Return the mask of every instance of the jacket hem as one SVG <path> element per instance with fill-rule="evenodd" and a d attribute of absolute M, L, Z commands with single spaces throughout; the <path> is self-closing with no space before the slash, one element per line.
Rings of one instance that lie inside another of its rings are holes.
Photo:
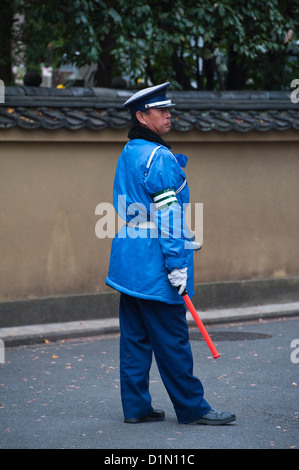
<path fill-rule="evenodd" d="M 147 300 L 154 300 L 159 301 L 170 304 L 183 304 L 185 300 L 179 300 L 177 301 L 172 299 L 168 299 L 160 296 L 145 294 L 133 291 L 122 286 L 112 281 L 111 281 L 108 276 L 105 280 L 105 283 L 109 286 L 122 293 L 135 297 Z"/>

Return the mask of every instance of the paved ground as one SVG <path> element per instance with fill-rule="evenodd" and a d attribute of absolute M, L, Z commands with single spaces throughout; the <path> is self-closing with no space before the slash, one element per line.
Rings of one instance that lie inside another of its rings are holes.
<path fill-rule="evenodd" d="M 13 327 L 0 328 L 0 340 L 4 341 L 5 345 L 10 346 L 29 344 L 35 344 L 39 342 L 44 342 L 45 339 L 51 340 L 100 335 L 119 332 L 119 323 L 118 318 L 105 318 L 105 319 L 70 321 L 62 323 L 36 324 Z M 235 308 L 214 309 L 203 311 L 198 311 L 200 317 L 205 325 L 228 323 L 234 321 L 241 321 L 257 319 L 278 318 L 286 316 L 299 316 L 299 302 L 292 302 L 288 303 L 269 304 Z M 193 319 L 189 311 L 187 311 L 187 318 L 189 322 L 195 324 Z"/>
<path fill-rule="evenodd" d="M 299 447 L 299 354 L 290 343 L 299 337 L 298 318 L 290 318 L 210 326 L 209 331 L 221 355 L 220 359 L 214 360 L 196 328 L 189 329 L 194 358 L 194 370 L 204 383 L 206 398 L 214 408 L 232 411 L 238 415 L 235 424 L 219 427 L 178 425 L 173 409 L 154 362 L 152 370 L 150 387 L 154 406 L 165 409 L 166 422 L 131 425 L 123 423 L 119 385 L 118 334 L 80 338 L 68 338 L 54 342 L 47 342 L 5 348 L 5 363 L 0 365 L 0 449 L 102 449 L 103 458 L 113 459 L 122 454 L 121 449 L 127 450 L 127 455 L 135 449 L 160 449 L 172 453 L 182 448 L 193 455 L 197 449 L 290 449 Z"/>

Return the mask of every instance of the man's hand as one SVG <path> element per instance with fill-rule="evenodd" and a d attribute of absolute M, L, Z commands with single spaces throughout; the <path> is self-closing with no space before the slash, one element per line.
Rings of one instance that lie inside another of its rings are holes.
<path fill-rule="evenodd" d="M 179 288 L 179 294 L 181 295 L 184 291 L 186 287 L 187 281 L 187 267 L 185 267 L 180 269 L 176 268 L 169 274 L 168 275 L 169 280 L 172 286 Z"/>
<path fill-rule="evenodd" d="M 198 251 L 202 248 L 202 244 L 198 242 L 194 241 L 185 241 L 185 249 L 192 249 L 194 253 Z"/>

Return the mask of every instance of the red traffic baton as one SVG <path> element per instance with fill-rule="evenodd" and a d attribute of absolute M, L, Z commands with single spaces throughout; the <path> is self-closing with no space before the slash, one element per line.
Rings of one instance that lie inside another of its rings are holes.
<path fill-rule="evenodd" d="M 217 350 L 210 337 L 195 308 L 188 295 L 186 289 L 182 294 L 182 296 L 187 306 L 204 338 L 214 358 L 215 359 L 220 357 L 220 355 Z"/>

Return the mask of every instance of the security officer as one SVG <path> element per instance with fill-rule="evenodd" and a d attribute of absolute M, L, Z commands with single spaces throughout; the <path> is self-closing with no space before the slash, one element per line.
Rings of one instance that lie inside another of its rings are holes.
<path fill-rule="evenodd" d="M 185 155 L 172 153 L 169 146 L 161 137 L 172 128 L 169 108 L 175 105 L 166 96 L 170 83 L 166 82 L 137 92 L 123 104 L 131 113 L 133 125 L 128 134 L 129 139 L 120 156 L 117 166 L 113 190 L 114 207 L 125 223 L 112 242 L 109 270 L 106 283 L 121 293 L 119 315 L 121 335 L 120 340 L 120 366 L 121 394 L 125 423 L 135 423 L 164 420 L 165 416 L 163 410 L 153 410 L 149 388 L 149 374 L 154 352 L 160 375 L 171 400 L 179 423 L 194 424 L 226 424 L 235 420 L 234 414 L 213 410 L 204 397 L 204 390 L 201 381 L 193 375 L 193 359 L 189 339 L 184 302 L 180 294 L 187 288 L 189 296 L 193 296 L 193 252 L 201 247 L 195 242 L 185 224 L 184 209 L 189 200 L 189 191 L 186 176 L 183 170 L 188 160 Z"/>

